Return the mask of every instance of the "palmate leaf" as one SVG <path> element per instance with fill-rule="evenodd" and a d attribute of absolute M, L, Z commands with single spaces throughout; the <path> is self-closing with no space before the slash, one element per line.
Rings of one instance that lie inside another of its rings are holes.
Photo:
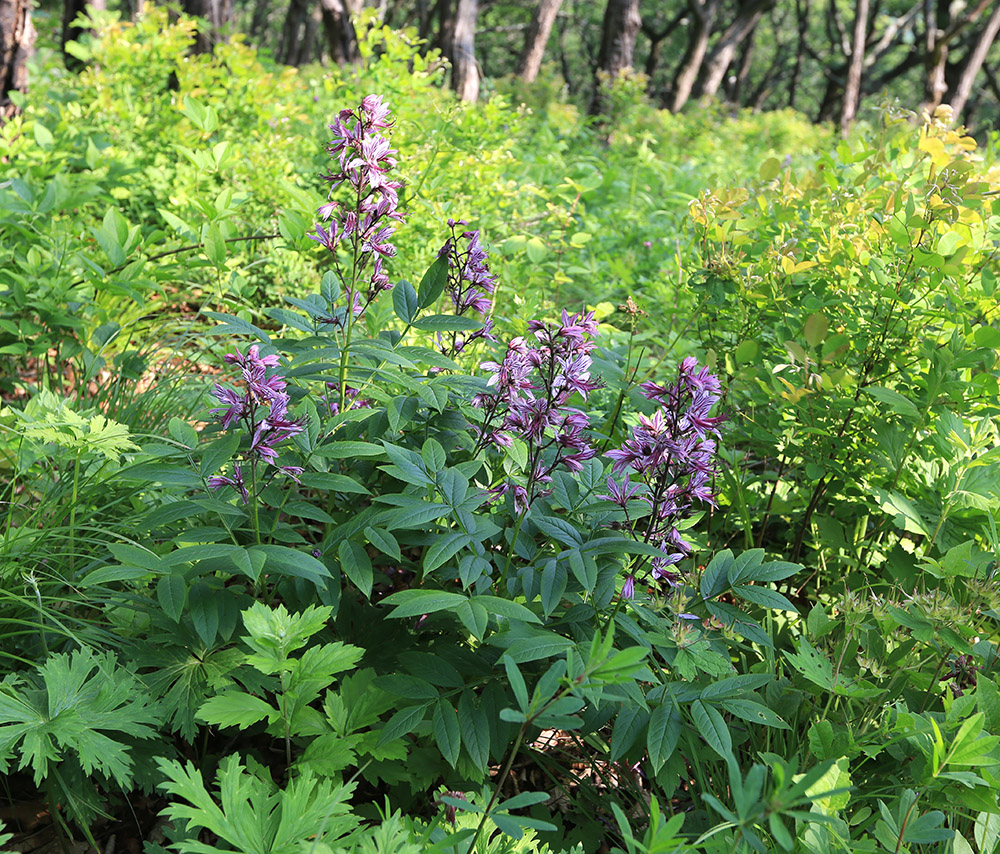
<path fill-rule="evenodd" d="M 147 689 L 130 670 L 120 667 L 111 653 L 95 654 L 87 648 L 70 654 L 53 655 L 38 669 L 34 686 L 24 689 L 19 682 L 9 679 L 0 684 L 0 770 L 6 770 L 7 763 L 20 745 L 20 768 L 32 767 L 37 785 L 48 776 L 50 764 L 57 763 L 70 756 L 75 757 L 86 774 L 101 773 L 122 785 L 128 785 L 132 779 L 132 762 L 127 745 L 115 738 L 119 733 L 146 740 L 156 736 L 155 727 L 163 722 L 158 706 L 151 702 Z"/>
<path fill-rule="evenodd" d="M 317 779 L 307 770 L 281 790 L 269 779 L 247 771 L 235 754 L 222 759 L 217 777 L 221 809 L 206 788 L 199 772 L 191 763 L 181 764 L 175 760 L 158 759 L 157 764 L 167 780 L 162 786 L 171 796 L 183 799 L 189 803 L 171 802 L 164 812 L 172 820 L 187 820 L 187 829 L 206 828 L 238 851 L 248 854 L 299 854 L 307 844 L 324 843 L 328 845 L 343 837 L 357 826 L 357 819 L 349 813 L 348 799 L 353 791 L 353 784 L 344 785 L 330 780 Z M 183 840 L 176 845 L 183 854 L 214 854 L 225 850 L 191 840 Z"/>
<path fill-rule="evenodd" d="M 198 730 L 194 714 L 209 696 L 233 684 L 229 674 L 244 661 L 244 653 L 237 649 L 212 649 L 201 646 L 193 631 L 178 637 L 190 642 L 190 647 L 170 646 L 165 644 L 147 652 L 142 664 L 153 669 L 147 680 L 153 696 L 161 697 L 163 717 L 172 731 L 177 732 L 188 741 L 192 741 Z"/>

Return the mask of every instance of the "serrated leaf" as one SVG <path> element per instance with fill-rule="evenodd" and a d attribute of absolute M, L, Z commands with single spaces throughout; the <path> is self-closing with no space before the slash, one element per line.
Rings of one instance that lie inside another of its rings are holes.
<path fill-rule="evenodd" d="M 342 570 L 351 582 L 364 594 L 366 598 L 370 598 L 373 585 L 373 569 L 371 561 L 365 549 L 359 544 L 350 540 L 344 540 L 339 544 L 338 553 Z"/>
<path fill-rule="evenodd" d="M 734 715 L 747 721 L 779 729 L 791 729 L 782 718 L 765 706 L 752 700 L 737 698 L 732 699 L 724 699 L 717 701 L 719 706 Z"/>
<path fill-rule="evenodd" d="M 188 611 L 198 636 L 208 647 L 212 646 L 217 635 L 219 626 L 219 602 L 218 595 L 206 584 L 200 581 L 191 586 L 188 596 Z"/>
<path fill-rule="evenodd" d="M 457 713 L 463 743 L 467 753 L 475 766 L 481 770 L 485 770 L 489 761 L 490 733 L 489 723 L 481 707 L 476 704 L 474 696 L 470 691 L 466 690 L 460 696 Z"/>
<path fill-rule="evenodd" d="M 461 746 L 461 733 L 457 713 L 448 700 L 442 698 L 437 703 L 432 720 L 432 728 L 437 745 L 446 761 L 454 768 L 457 762 Z"/>
<path fill-rule="evenodd" d="M 261 699 L 241 691 L 230 691 L 209 699 L 198 709 L 197 718 L 207 723 L 224 727 L 235 726 L 246 728 L 266 718 L 279 716 L 277 710 Z"/>
<path fill-rule="evenodd" d="M 649 718 L 649 724 L 647 732 L 647 748 L 651 765 L 655 774 L 672 754 L 676 747 L 682 730 L 683 720 L 672 702 L 664 702 L 652 711 Z"/>
<path fill-rule="evenodd" d="M 636 705 L 630 703 L 624 705 L 616 718 L 612 733 L 609 759 L 613 762 L 617 761 L 632 748 L 647 725 L 650 719 L 650 712 Z"/>
<path fill-rule="evenodd" d="M 164 611 L 175 623 L 179 622 L 187 597 L 187 586 L 183 576 L 176 574 L 169 574 L 161 577 L 157 584 L 157 600 Z"/>
<path fill-rule="evenodd" d="M 696 728 L 709 746 L 723 758 L 728 758 L 732 752 L 732 742 L 730 732 L 721 715 L 714 707 L 707 705 L 700 700 L 695 700 L 691 705 L 691 714 Z"/>
<path fill-rule="evenodd" d="M 524 605 L 501 597 L 486 595 L 474 596 L 470 601 L 481 604 L 489 613 L 511 619 L 515 619 L 530 623 L 541 624 L 541 619 Z"/>
<path fill-rule="evenodd" d="M 471 543 L 471 538 L 467 534 L 460 532 L 452 532 L 437 535 L 429 549 L 425 552 L 423 560 L 423 572 L 427 575 L 450 561 L 458 552 Z"/>
<path fill-rule="evenodd" d="M 766 608 L 781 610 L 798 613 L 797 608 L 783 595 L 771 589 L 753 585 L 736 585 L 731 588 L 732 592 L 743 599 Z"/>
<path fill-rule="evenodd" d="M 395 696 L 410 700 L 437 700 L 439 695 L 437 690 L 428 682 L 416 676 L 401 674 L 387 674 L 376 678 L 373 683 L 377 688 Z"/>
<path fill-rule="evenodd" d="M 412 322 L 413 328 L 431 332 L 456 332 L 471 331 L 481 329 L 483 325 L 481 321 L 470 318 L 454 315 L 435 314 L 422 317 Z"/>
<path fill-rule="evenodd" d="M 400 710 L 393 715 L 382 730 L 376 746 L 380 747 L 401 737 L 413 731 L 421 723 L 430 704 L 426 703 L 414 706 L 410 706 Z"/>
<path fill-rule="evenodd" d="M 459 605 L 468 603 L 468 597 L 464 595 L 445 591 L 411 589 L 392 594 L 384 599 L 382 603 L 396 606 L 389 616 L 391 618 L 400 618 L 421 616 L 443 610 L 450 610 L 457 609 Z"/>

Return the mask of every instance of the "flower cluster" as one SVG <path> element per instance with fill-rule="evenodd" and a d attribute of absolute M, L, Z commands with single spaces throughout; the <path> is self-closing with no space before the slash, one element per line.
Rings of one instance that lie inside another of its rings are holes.
<path fill-rule="evenodd" d="M 480 243 L 480 232 L 476 230 L 465 231 L 458 235 L 455 228 L 468 224 L 463 220 L 449 220 L 448 225 L 451 230 L 451 235 L 440 250 L 438 257 L 447 257 L 449 261 L 448 291 L 457 315 L 463 315 L 470 309 L 486 317 L 492 309 L 492 297 L 496 289 L 496 278 L 489 272 L 487 252 Z M 459 246 L 460 239 L 468 241 L 464 249 Z"/>
<path fill-rule="evenodd" d="M 466 221 L 449 219 L 448 224 L 451 234 L 438 253 L 438 258 L 447 258 L 449 266 L 447 290 L 457 315 L 464 315 L 471 310 L 484 317 L 484 326 L 467 336 L 452 332 L 449 342 L 439 335 L 439 348 L 448 355 L 453 356 L 461 352 L 475 340 L 484 339 L 492 341 L 496 340 L 492 333 L 493 319 L 489 316 L 493 306 L 493 296 L 496 290 L 496 278 L 488 268 L 488 255 L 480 240 L 480 231 L 470 230 L 457 234 L 457 227 L 467 225 Z M 461 241 L 467 241 L 465 247 L 461 249 Z"/>
<path fill-rule="evenodd" d="M 288 412 L 289 399 L 284 379 L 276 373 L 268 374 L 268 368 L 276 367 L 280 363 L 277 355 L 260 356 L 258 345 L 251 345 L 245 355 L 237 351 L 224 357 L 224 362 L 240 366 L 245 389 L 243 393 L 217 383 L 211 393 L 223 406 L 210 411 L 218 417 L 225 429 L 229 429 L 235 424 L 241 424 L 251 438 L 250 446 L 244 455 L 254 470 L 254 483 L 258 463 L 272 466 L 295 478 L 303 469 L 296 466 L 277 466 L 277 445 L 304 430 L 304 421 L 290 418 Z M 230 486 L 238 491 L 245 503 L 249 503 L 250 495 L 240 463 L 234 463 L 231 476 L 214 476 L 209 479 L 209 486 L 213 489 Z"/>
<path fill-rule="evenodd" d="M 330 194 L 346 182 L 352 190 L 350 207 L 331 200 L 316 211 L 328 225 L 318 224 L 311 238 L 333 252 L 336 266 L 336 248 L 345 240 L 351 244 L 355 264 L 352 278 L 341 277 L 348 285 L 347 300 L 355 317 L 382 291 L 392 287 L 384 266 L 385 259 L 395 256 L 396 250 L 390 241 L 402 214 L 398 212 L 398 192 L 402 185 L 388 176 L 398 163 L 388 137 L 379 132 L 391 129 L 393 123 L 388 107 L 377 94 L 363 98 L 358 110 L 343 109 L 330 127 L 333 137 L 326 150 L 339 161 L 339 170 L 322 177 L 331 184 Z M 368 276 L 367 292 L 362 296 L 360 282 L 363 274 Z"/>
<path fill-rule="evenodd" d="M 472 403 L 484 411 L 477 450 L 488 445 L 510 447 L 514 437 L 524 441 L 528 450 L 527 478 L 525 484 L 506 481 L 491 491 L 495 498 L 512 491 L 516 507 L 523 511 L 536 497 L 548 493 L 543 485 L 550 482 L 552 472 L 560 467 L 578 473 L 585 461 L 597 455 L 584 434 L 590 424 L 586 413 L 566 405 L 575 394 L 585 398 L 601 384 L 590 377 L 591 357 L 597 326 L 593 313 L 572 315 L 563 310 L 560 324 L 531 321 L 528 326 L 534 340 L 518 337 L 511 341 L 501 362 L 483 362 L 482 367 L 492 374 L 487 384 L 495 391 L 475 395 Z"/>
<path fill-rule="evenodd" d="M 650 571 L 654 579 L 675 583 L 679 577 L 670 569 L 691 551 L 676 526 L 688 515 L 695 501 L 715 505 L 712 483 L 715 472 L 716 441 L 723 417 L 709 415 L 720 396 L 720 381 L 704 367 L 699 369 L 696 359 L 689 357 L 682 361 L 676 383 L 668 387 L 649 382 L 640 386 L 643 395 L 661 406 L 650 416 L 640 415 L 639 422 L 621 448 L 606 453 L 613 460 L 612 475 L 607 482 L 609 494 L 601 496 L 619 506 L 625 512 L 625 524 L 633 537 L 651 544 L 664 554 L 650 561 Z M 629 599 L 633 594 L 637 576 L 633 570 L 626 579 L 622 595 Z M 642 501 L 648 508 L 648 513 L 636 518 L 632 501 Z M 620 482 L 613 476 L 625 473 L 625 478 Z"/>

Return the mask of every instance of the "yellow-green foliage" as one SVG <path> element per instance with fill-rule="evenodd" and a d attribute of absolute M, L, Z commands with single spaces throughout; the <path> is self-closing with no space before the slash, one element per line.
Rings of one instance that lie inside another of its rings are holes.
<path fill-rule="evenodd" d="M 745 484 L 776 519 L 772 535 L 787 526 L 793 560 L 810 540 L 837 544 L 851 566 L 887 558 L 879 549 L 896 541 L 885 532 L 893 526 L 921 545 L 918 555 L 957 545 L 986 531 L 982 514 L 997 509 L 993 459 L 979 457 L 997 438 L 985 421 L 998 404 L 996 281 L 997 242 L 1000 237 L 1000 205 L 995 200 L 1000 172 L 978 155 L 975 140 L 935 121 L 916 128 L 903 116 L 889 115 L 882 130 L 844 143 L 805 170 L 773 159 L 763 163 L 753 184 L 709 191 L 691 205 L 705 269 L 699 295 L 713 315 L 701 338 L 731 374 L 731 399 L 741 408 L 750 457 L 764 467 Z M 897 550 L 892 556 L 901 573 L 914 561 Z M 868 513 L 877 509 L 887 515 L 868 524 Z"/>

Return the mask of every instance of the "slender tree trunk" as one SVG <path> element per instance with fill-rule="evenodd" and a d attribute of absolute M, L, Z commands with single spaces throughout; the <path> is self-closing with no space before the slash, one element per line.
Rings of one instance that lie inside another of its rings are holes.
<path fill-rule="evenodd" d="M 266 28 L 270 8 L 270 3 L 266 0 L 255 0 L 249 28 L 249 39 L 252 43 L 257 41 Z"/>
<path fill-rule="evenodd" d="M 742 5 L 736 18 L 724 32 L 705 60 L 703 66 L 695 95 L 709 98 L 714 97 L 718 91 L 739 47 L 753 32 L 764 13 L 774 8 L 775 0 L 752 0 Z"/>
<path fill-rule="evenodd" d="M 608 0 L 603 18 L 601 43 L 598 58 L 594 92 L 589 109 L 590 115 L 597 115 L 602 112 L 604 104 L 603 88 L 600 79 L 603 75 L 610 79 L 616 78 L 621 70 L 633 68 L 635 43 L 641 26 L 641 18 L 639 12 L 639 0 Z"/>
<path fill-rule="evenodd" d="M 563 0 L 540 0 L 526 35 L 525 44 L 519 63 L 518 74 L 524 82 L 529 83 L 534 82 L 538 75 L 550 33 Z"/>
<path fill-rule="evenodd" d="M 675 76 L 671 108 L 671 112 L 679 112 L 690 98 L 707 51 L 709 39 L 711 35 L 719 5 L 719 0 L 689 0 L 689 7 L 692 13 L 692 26 L 686 51 Z"/>
<path fill-rule="evenodd" d="M 868 28 L 869 0 L 856 0 L 854 29 L 851 45 L 851 53 L 846 78 L 840 122 L 842 132 L 845 136 L 856 117 L 859 106 L 864 59 Z"/>
<path fill-rule="evenodd" d="M 437 31 L 433 39 L 428 39 L 429 43 L 440 50 L 445 57 L 451 60 L 454 43 L 456 20 L 456 9 L 454 0 L 437 0 L 428 18 L 429 22 L 436 17 L 438 22 Z"/>
<path fill-rule="evenodd" d="M 756 112 L 761 110 L 765 101 L 774 89 L 773 81 L 775 80 L 778 69 L 784 66 L 787 51 L 785 45 L 779 43 L 776 50 L 771 64 L 762 77 L 758 85 L 747 99 L 747 104 Z"/>
<path fill-rule="evenodd" d="M 570 95 L 574 94 L 577 90 L 577 82 L 572 73 L 565 46 L 565 37 L 566 29 L 565 24 L 561 23 L 557 28 L 557 50 L 560 66 L 561 74 Z"/>
<path fill-rule="evenodd" d="M 930 113 L 944 101 L 949 88 L 949 78 L 952 70 L 948 62 L 952 43 L 992 5 L 995 13 L 997 0 L 980 0 L 973 6 L 964 10 L 942 0 L 923 0 L 923 16 L 925 27 L 925 94 L 923 108 Z M 953 16 L 953 10 L 958 13 Z"/>
<path fill-rule="evenodd" d="M 797 28 L 797 48 L 793 70 L 789 85 L 788 107 L 794 108 L 799 84 L 801 77 L 802 63 L 807 50 L 810 7 L 810 0 L 795 0 Z"/>
<path fill-rule="evenodd" d="M 74 24 L 77 17 L 89 8 L 102 11 L 107 9 L 106 0 L 64 0 L 60 41 L 60 46 L 66 68 L 70 70 L 78 70 L 84 65 L 79 59 L 67 51 L 66 46 L 69 41 L 79 41 L 87 30 Z"/>
<path fill-rule="evenodd" d="M 332 61 L 339 65 L 359 62 L 360 54 L 356 32 L 351 15 L 360 11 L 360 3 L 348 2 L 348 0 L 320 0 L 323 26 L 328 50 Z"/>
<path fill-rule="evenodd" d="M 924 108 L 932 112 L 941 102 L 947 87 L 945 80 L 945 73 L 948 55 L 948 41 L 943 38 L 944 32 L 939 27 L 935 0 L 924 0 L 923 12 L 925 32 L 925 55 Z"/>
<path fill-rule="evenodd" d="M 8 96 L 11 91 L 26 92 L 28 83 L 27 62 L 33 52 L 36 33 L 31 20 L 30 0 L 0 0 L 0 124 L 19 112 Z"/>
<path fill-rule="evenodd" d="M 727 100 L 731 103 L 738 106 L 742 103 L 742 97 L 746 82 L 748 78 L 756 45 L 756 28 L 748 36 L 743 45 L 736 75 L 727 89 Z"/>
<path fill-rule="evenodd" d="M 651 41 L 645 67 L 646 76 L 651 80 L 659 66 L 662 53 L 662 46 L 664 41 L 684 19 L 686 10 L 683 6 L 673 18 L 661 29 L 657 30 L 650 21 L 642 20 L 641 31 Z"/>
<path fill-rule="evenodd" d="M 303 37 L 302 32 L 309 12 L 308 5 L 308 0 L 290 0 L 282 32 L 281 42 L 277 54 L 278 61 L 288 65 L 296 66 L 300 65 L 301 46 Z"/>
<path fill-rule="evenodd" d="M 206 26 L 199 27 L 194 48 L 194 53 L 210 53 L 214 45 L 225 40 L 224 31 L 232 21 L 233 5 L 233 0 L 183 0 L 182 5 L 184 13 L 204 20 Z"/>
<path fill-rule="evenodd" d="M 305 23 L 304 42 L 304 47 L 301 53 L 301 64 L 307 64 L 314 60 L 318 62 L 322 60 L 322 48 L 319 34 L 322 27 L 322 11 L 320 6 L 316 3 Z"/>
<path fill-rule="evenodd" d="M 954 94 L 950 99 L 950 104 L 953 110 L 953 114 L 956 119 L 961 115 L 969 98 L 976 77 L 981 69 L 994 42 L 1000 32 L 1000 2 L 994 8 L 993 12 L 979 36 L 968 58 L 964 64 Z"/>
<path fill-rule="evenodd" d="M 479 73 L 475 56 L 475 37 L 479 7 L 479 0 L 459 0 L 455 18 L 455 25 L 452 55 L 452 87 L 460 100 L 473 103 L 477 101 L 479 92 Z"/>

